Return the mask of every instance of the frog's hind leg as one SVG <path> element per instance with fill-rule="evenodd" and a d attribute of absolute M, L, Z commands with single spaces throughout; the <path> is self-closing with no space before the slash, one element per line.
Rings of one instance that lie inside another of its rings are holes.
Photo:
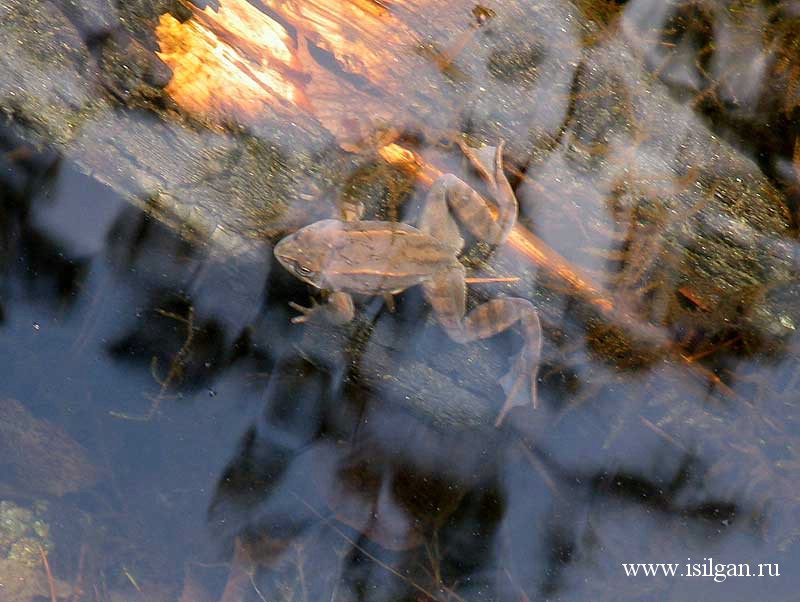
<path fill-rule="evenodd" d="M 493 299 L 476 307 L 465 317 L 466 295 L 463 266 L 457 264 L 422 285 L 426 297 L 433 308 L 439 322 L 453 340 L 462 344 L 491 337 L 517 324 L 524 339 L 523 349 L 512 359 L 512 368 L 499 380 L 506 394 L 506 400 L 496 420 L 496 427 L 500 425 L 511 408 L 529 403 L 535 408 L 537 404 L 537 375 L 541 354 L 542 340 L 541 327 L 538 313 L 532 303 L 525 299 L 512 297 Z"/>
<path fill-rule="evenodd" d="M 444 174 L 434 182 L 424 203 L 423 211 L 417 226 L 421 231 L 447 243 L 456 250 L 461 250 L 463 243 L 458 227 L 459 222 L 476 237 L 493 245 L 499 245 L 504 241 L 516 220 L 518 212 L 518 204 L 502 168 L 502 143 L 495 151 L 494 173 L 483 167 L 477 155 L 467 155 L 488 183 L 498 204 L 498 211 L 496 216 L 484 198 L 470 186 L 452 174 Z"/>
<path fill-rule="evenodd" d="M 460 234 L 458 225 L 451 215 L 450 208 L 452 201 L 448 200 L 455 195 L 477 194 L 467 185 L 452 174 L 446 174 L 439 177 L 432 185 L 423 203 L 422 211 L 417 226 L 420 231 L 437 239 L 453 249 L 455 255 L 462 249 L 464 242 Z M 486 215 L 479 218 L 491 220 L 491 215 L 485 207 Z"/>
<path fill-rule="evenodd" d="M 461 150 L 488 186 L 494 200 L 497 204 L 496 226 L 499 231 L 497 244 L 505 240 L 518 217 L 518 202 L 503 169 L 503 159 L 504 141 L 500 141 L 497 147 L 485 146 L 479 149 L 474 149 L 461 142 L 459 144 Z"/>
<path fill-rule="evenodd" d="M 506 399 L 495 421 L 495 426 L 500 426 L 508 412 L 514 407 L 531 404 L 535 409 L 538 405 L 537 386 L 537 375 L 541 356 L 542 340 L 541 327 L 538 313 L 531 302 L 525 299 L 513 297 L 506 297 L 490 300 L 472 310 L 463 321 L 463 329 L 468 340 L 488 338 L 516 325 L 524 340 L 523 348 L 511 359 L 512 364 L 510 370 L 498 380 L 506 393 Z"/>

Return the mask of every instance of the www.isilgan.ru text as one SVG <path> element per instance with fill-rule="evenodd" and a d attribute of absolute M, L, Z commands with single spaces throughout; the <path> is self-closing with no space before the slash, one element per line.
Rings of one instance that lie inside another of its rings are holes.
<path fill-rule="evenodd" d="M 654 577 L 658 576 L 675 577 L 701 577 L 712 578 L 716 582 L 722 582 L 731 577 L 780 577 L 780 572 L 778 563 L 722 563 L 716 562 L 711 558 L 704 558 L 702 562 L 692 562 L 690 557 L 686 563 L 623 563 L 622 566 L 627 577 Z"/>

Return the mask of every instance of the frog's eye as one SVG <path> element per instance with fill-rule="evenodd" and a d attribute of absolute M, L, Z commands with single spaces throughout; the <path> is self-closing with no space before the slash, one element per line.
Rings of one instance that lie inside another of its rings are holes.
<path fill-rule="evenodd" d="M 303 265 L 297 265 L 296 269 L 299 274 L 303 276 L 309 276 L 312 274 L 312 270 L 307 267 Z"/>

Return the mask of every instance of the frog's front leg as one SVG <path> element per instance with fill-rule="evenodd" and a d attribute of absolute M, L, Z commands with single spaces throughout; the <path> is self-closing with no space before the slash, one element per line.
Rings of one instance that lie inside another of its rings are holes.
<path fill-rule="evenodd" d="M 520 298 L 503 298 L 493 299 L 475 308 L 465 317 L 466 298 L 465 269 L 460 263 L 455 262 L 450 268 L 435 275 L 432 280 L 422 284 L 426 298 L 433 308 L 439 322 L 453 340 L 460 343 L 466 343 L 490 337 L 518 324 L 524 340 L 524 347 L 512 360 L 512 368 L 499 380 L 506 394 L 506 399 L 494 425 L 500 426 L 507 413 L 515 406 L 528 405 L 537 406 L 537 375 L 542 343 L 541 327 L 537 311 L 530 301 Z"/>
<path fill-rule="evenodd" d="M 312 298 L 312 304 L 309 308 L 293 302 L 288 303 L 291 307 L 302 314 L 291 319 L 292 323 L 306 323 L 317 320 L 322 320 L 334 325 L 341 325 L 349 322 L 353 320 L 355 313 L 354 305 L 351 295 L 343 292 L 334 292 L 329 295 L 325 303 L 317 304 Z"/>

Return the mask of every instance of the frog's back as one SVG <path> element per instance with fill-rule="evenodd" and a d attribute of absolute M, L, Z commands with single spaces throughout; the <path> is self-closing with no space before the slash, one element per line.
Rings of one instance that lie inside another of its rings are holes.
<path fill-rule="evenodd" d="M 325 272 L 328 284 L 332 289 L 367 294 L 377 294 L 387 292 L 398 292 L 427 280 L 435 273 L 452 265 L 456 258 L 452 249 L 430 236 L 409 225 L 403 223 L 376 221 L 342 222 L 339 235 L 334 238 L 326 263 Z"/>

